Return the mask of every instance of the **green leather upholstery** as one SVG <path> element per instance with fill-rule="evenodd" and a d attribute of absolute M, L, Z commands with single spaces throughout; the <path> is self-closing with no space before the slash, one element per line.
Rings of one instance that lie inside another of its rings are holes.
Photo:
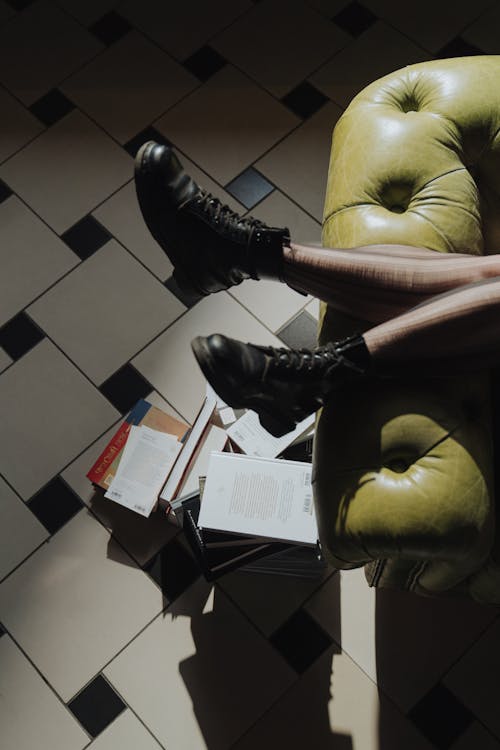
<path fill-rule="evenodd" d="M 314 484 L 320 537 L 325 554 L 338 569 L 365 565 L 369 584 L 405 588 L 429 595 L 464 593 L 479 600 L 500 603 L 500 545 L 495 544 L 490 387 L 489 372 L 451 378 L 414 377 L 359 383 L 342 391 L 319 415 L 315 445 Z M 417 245 L 441 252 L 478 254 L 500 252 L 500 56 L 484 56 L 428 62 L 409 66 L 371 84 L 354 99 L 335 127 L 324 213 L 323 246 L 345 248 L 380 243 Z M 319 338 L 321 344 L 370 327 L 367 322 L 341 314 L 323 304 Z"/>

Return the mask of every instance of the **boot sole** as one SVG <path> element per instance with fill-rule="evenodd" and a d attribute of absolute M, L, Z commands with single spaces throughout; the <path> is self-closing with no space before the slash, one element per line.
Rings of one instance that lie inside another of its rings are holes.
<path fill-rule="evenodd" d="M 142 215 L 150 233 L 172 263 L 174 267 L 173 276 L 180 289 L 187 294 L 191 295 L 206 296 L 206 293 L 198 288 L 191 277 L 180 267 L 178 255 L 172 247 L 164 234 L 160 223 L 157 218 L 165 208 L 161 203 L 161 186 L 155 186 L 154 170 L 148 170 L 148 152 L 157 144 L 153 141 L 148 141 L 142 145 L 136 155 L 134 174 L 136 193 Z"/>
<path fill-rule="evenodd" d="M 257 413 L 264 429 L 276 437 L 281 437 L 295 429 L 296 422 L 274 410 L 267 408 L 259 397 L 242 397 L 240 393 L 236 392 L 231 384 L 226 381 L 220 372 L 216 371 L 213 365 L 212 355 L 206 343 L 206 339 L 202 337 L 197 337 L 190 343 L 193 353 L 201 369 L 207 380 L 221 398 L 230 406 L 237 409 L 251 409 Z"/>

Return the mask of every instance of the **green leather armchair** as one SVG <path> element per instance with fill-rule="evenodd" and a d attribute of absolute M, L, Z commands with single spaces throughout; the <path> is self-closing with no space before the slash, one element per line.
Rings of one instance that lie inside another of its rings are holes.
<path fill-rule="evenodd" d="M 500 604 L 500 543 L 495 536 L 494 460 L 492 432 L 491 376 L 488 371 L 448 378 L 410 377 L 358 383 L 346 388 L 322 410 L 317 423 L 314 462 L 314 482 L 319 531 L 324 554 L 335 567 L 346 569 L 364 565 L 369 585 L 407 589 L 426 595 L 467 595 L 479 601 Z M 432 61 L 409 66 L 373 83 L 356 96 L 335 126 L 324 212 L 323 246 L 346 248 L 379 243 L 419 245 L 440 252 L 482 254 L 500 252 L 500 55 Z M 319 334 L 320 344 L 369 328 L 367 321 L 349 317 L 322 303 Z"/>

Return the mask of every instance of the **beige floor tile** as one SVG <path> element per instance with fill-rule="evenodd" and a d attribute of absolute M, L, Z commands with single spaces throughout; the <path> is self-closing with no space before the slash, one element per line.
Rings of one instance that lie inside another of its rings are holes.
<path fill-rule="evenodd" d="M 341 572 L 340 614 L 331 607 L 331 599 L 335 596 L 334 579 L 329 580 L 309 601 L 306 608 L 320 624 L 403 712 L 407 711 L 436 684 L 453 663 L 482 632 L 496 615 L 495 610 L 466 601 L 447 599 L 428 599 L 404 592 L 392 591 L 377 591 L 367 586 L 362 569 Z"/>
<path fill-rule="evenodd" d="M 41 544 L 49 535 L 47 531 L 10 487 L 0 477 L 0 527 L 2 531 L 2 544 L 0 548 L 0 580 L 9 573 Z"/>
<path fill-rule="evenodd" d="M 215 0 L 209 4 L 204 0 L 192 0 L 188 3 L 160 3 L 155 0 L 126 0 L 120 4 L 120 14 L 124 15 L 131 23 L 178 59 L 183 60 L 203 46 L 212 36 L 230 24 L 253 5 L 251 0 Z"/>
<path fill-rule="evenodd" d="M 329 159 L 333 129 L 342 112 L 336 105 L 329 103 L 275 147 L 270 152 L 257 162 L 256 167 L 285 193 L 295 201 L 318 222 L 322 222 L 325 189 L 327 180 Z"/>
<path fill-rule="evenodd" d="M 122 750 L 160 750 L 161 747 L 152 735 L 134 715 L 131 711 L 126 710 L 88 746 L 88 750 Z"/>
<path fill-rule="evenodd" d="M 474 721 L 464 733 L 452 746 L 453 750 L 500 750 L 500 741 L 491 734 L 478 722 Z"/>
<path fill-rule="evenodd" d="M 88 745 L 89 739 L 87 735 L 67 709 L 60 701 L 9 637 L 5 635 L 0 640 L 0 694 L 3 698 L 0 702 L 0 745 L 6 750 L 79 750 Z"/>
<path fill-rule="evenodd" d="M 295 681 L 295 675 L 265 639 L 248 624 L 220 590 L 211 593 L 206 583 L 200 581 L 192 586 L 163 616 L 158 618 L 105 669 L 106 676 L 138 715 L 149 727 L 162 744 L 177 750 L 211 748 L 226 750 Z"/>
<path fill-rule="evenodd" d="M 445 685 L 456 695 L 495 736 L 500 738 L 500 716 L 498 710 L 498 698 L 500 687 L 500 620 L 497 620 L 454 666 L 446 676 L 444 680 Z"/>
<path fill-rule="evenodd" d="M 186 98 L 155 123 L 155 127 L 199 165 L 223 185 L 235 177 L 295 127 L 299 121 L 297 117 L 236 69 L 227 65 L 206 83 Z"/>
<path fill-rule="evenodd" d="M 0 278 L 0 325 L 5 323 L 61 277 L 80 262 L 78 257 L 31 211 L 16 196 L 12 196 L 0 205 L 0 264 L 2 268 L 2 274 Z"/>
<path fill-rule="evenodd" d="M 255 7 L 215 38 L 211 43 L 223 56 L 266 88 L 277 98 L 281 98 L 301 82 L 313 71 L 349 42 L 351 37 L 302 2 L 283 0 L 270 0 L 264 3 L 257 3 Z"/>
<path fill-rule="evenodd" d="M 219 585 L 266 637 L 272 635 L 313 593 L 321 584 L 326 577 L 332 574 L 332 570 L 328 569 L 322 578 L 314 579 L 303 579 L 277 575 L 236 572 L 226 575 L 219 580 Z M 338 602 L 332 601 L 332 606 L 337 606 Z"/>
<path fill-rule="evenodd" d="M 397 0 L 365 0 L 364 4 L 376 14 L 382 18 L 426 49 L 435 52 L 456 36 L 460 34 L 463 28 L 476 19 L 480 13 L 493 3 L 488 0 L 483 0 L 473 3 L 468 0 L 455 0 L 452 13 L 447 3 L 437 3 L 432 0 L 422 0 L 417 4 L 402 4 Z M 382 48 L 385 57 L 388 50 Z"/>
<path fill-rule="evenodd" d="M 2 138 L 0 141 L 0 162 L 6 159 L 31 140 L 39 133 L 43 130 L 43 124 L 36 118 L 12 96 L 6 91 L 2 90 L 0 93 L 0 110 L 2 114 Z"/>
<path fill-rule="evenodd" d="M 370 83 L 381 77 L 409 64 L 420 62 L 430 58 L 429 54 L 401 33 L 383 22 L 378 21 L 343 50 L 333 57 L 331 61 L 317 71 L 311 78 L 311 82 L 341 107 L 346 107 L 354 96 Z"/>
<path fill-rule="evenodd" d="M 129 181 L 133 173 L 133 164 L 128 154 L 82 113 L 73 111 L 49 129 L 0 167 L 0 177 L 45 221 L 58 233 L 62 233 L 92 210 L 113 192 Z"/>
<path fill-rule="evenodd" d="M 431 745 L 422 737 L 408 720 L 394 708 L 392 704 L 378 694 L 377 687 L 345 653 L 333 654 L 333 648 L 326 651 L 301 678 L 234 747 L 234 750 L 250 750 L 257 747 L 285 747 L 291 750 L 300 750 L 305 747 L 313 747 L 318 750 L 337 748 L 355 750 L 432 750 Z"/>
<path fill-rule="evenodd" d="M 110 537 L 108 532 L 83 509 L 47 543 L 0 585 L 0 619 L 37 667 L 66 702 L 78 691 L 151 620 L 161 611 L 163 604 L 161 591 L 151 580 Z"/>
<path fill-rule="evenodd" d="M 204 299 L 188 312 L 168 330 L 160 336 L 133 360 L 133 364 L 187 421 L 192 422 L 201 406 L 206 390 L 206 381 L 199 368 L 191 350 L 190 343 L 193 338 L 200 335 L 204 336 L 214 333 L 222 333 L 234 338 L 264 345 L 278 346 L 282 343 L 237 302 L 224 291 Z"/>
<path fill-rule="evenodd" d="M 7 368 L 12 362 L 12 360 L 8 354 L 6 353 L 4 349 L 0 347 L 0 372 L 1 372 Z"/>
<path fill-rule="evenodd" d="M 118 4 L 116 0 L 58 0 L 58 5 L 63 8 L 71 15 L 81 23 L 87 27 L 97 21 L 114 8 Z"/>
<path fill-rule="evenodd" d="M 0 80 L 6 88 L 25 104 L 30 105 L 54 87 L 64 78 L 103 49 L 103 45 L 90 33 L 54 4 L 39 0 L 11 19 L 9 23 L 0 29 Z M 50 54 L 47 54 L 47 39 L 51 39 Z"/>
<path fill-rule="evenodd" d="M 173 294 L 167 290 L 125 250 L 112 240 L 102 248 L 30 307 L 28 313 L 96 384 L 100 384 L 111 375 L 132 356 L 184 312 L 185 308 Z M 59 315 L 62 308 L 67 312 L 64 316 Z M 93 290 L 92 298 L 88 293 L 89 288 Z"/>
<path fill-rule="evenodd" d="M 45 339 L 3 373 L 0 383 L 0 409 L 4 434 L 8 436 L 0 454 L 0 472 L 24 499 L 28 499 L 117 419 L 118 413 L 111 405 L 88 381 L 51 342 Z"/>
<path fill-rule="evenodd" d="M 173 267 L 168 257 L 149 232 L 140 212 L 133 179 L 96 209 L 92 215 L 113 234 L 115 238 L 131 252 L 160 280 L 164 281 L 171 275 Z"/>
<path fill-rule="evenodd" d="M 285 285 L 272 281 L 258 281 L 249 280 L 231 289 L 230 294 L 255 315 L 272 331 L 277 331 L 305 305 L 309 298 L 295 292 Z M 280 191 L 274 191 L 252 211 L 253 215 L 272 226 L 285 226 L 289 228 L 292 239 L 297 242 L 318 241 L 321 233 L 321 226 L 287 198 Z"/>
<path fill-rule="evenodd" d="M 481 16 L 464 31 L 461 35 L 467 42 L 477 46 L 487 54 L 500 54 L 500 41 L 498 31 L 500 24 L 500 7 L 494 6 Z"/>
<path fill-rule="evenodd" d="M 137 32 L 132 31 L 67 80 L 61 88 L 69 98 L 96 122 L 121 143 L 125 143 L 176 103 L 195 87 L 199 85 L 199 81 L 164 52 Z"/>

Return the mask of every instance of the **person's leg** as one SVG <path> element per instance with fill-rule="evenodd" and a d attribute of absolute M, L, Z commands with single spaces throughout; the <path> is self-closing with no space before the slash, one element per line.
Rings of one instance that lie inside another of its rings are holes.
<path fill-rule="evenodd" d="M 378 323 L 393 317 L 441 293 L 446 292 L 473 282 L 500 275 L 500 256 L 477 256 L 440 253 L 422 248 L 397 245 L 375 245 L 344 250 L 297 244 L 292 242 L 289 247 L 284 248 L 284 280 L 291 286 L 304 291 L 351 315 L 374 323 Z"/>
<path fill-rule="evenodd" d="M 264 427 L 277 436 L 291 430 L 296 423 L 321 406 L 344 382 L 367 375 L 378 377 L 393 377 L 399 375 L 416 375 L 433 376 L 448 375 L 500 365 L 500 277 L 461 287 L 433 298 L 350 339 L 332 343 L 309 351 L 278 349 L 239 342 L 218 334 L 195 339 L 192 344 L 195 357 L 208 380 L 219 395 L 230 405 L 237 408 L 250 408 L 257 412 Z"/>

